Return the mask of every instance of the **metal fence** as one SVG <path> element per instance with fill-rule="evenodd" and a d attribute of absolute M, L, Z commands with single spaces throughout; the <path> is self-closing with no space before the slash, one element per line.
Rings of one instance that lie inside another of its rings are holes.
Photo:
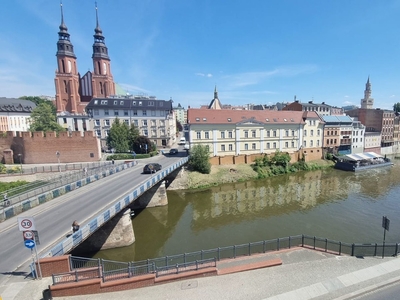
<path fill-rule="evenodd" d="M 125 163 L 113 164 L 110 162 L 97 163 L 75 164 L 68 165 L 70 169 L 75 171 L 64 173 L 54 173 L 51 180 L 45 181 L 46 180 L 32 182 L 32 183 L 8 190 L 0 195 L 0 208 L 20 203 L 25 200 L 33 198 L 46 192 L 48 192 L 71 183 L 75 182 L 96 174 L 101 174 L 114 168 L 119 165 L 123 164 Z M 2 200 L 6 198 L 8 199 L 8 203 Z M 79 170 L 72 169 L 79 167 Z"/>
<path fill-rule="evenodd" d="M 76 257 L 70 257 L 70 261 L 71 269 L 89 268 L 88 272 L 81 274 L 75 270 L 67 273 L 53 275 L 53 284 L 96 278 L 102 278 L 103 282 L 147 274 L 156 274 L 156 276 L 179 273 L 212 266 L 216 266 L 216 262 L 225 259 L 229 259 L 263 253 L 298 247 L 302 247 L 330 253 L 338 255 L 345 255 L 361 257 L 368 256 L 397 256 L 399 248 L 399 243 L 389 244 L 366 244 L 344 243 L 337 241 L 311 236 L 301 235 L 288 237 L 230 246 L 192 252 L 133 262 L 119 262 L 100 259 L 95 259 Z M 91 271 L 97 267 L 98 272 Z M 95 277 L 88 278 L 89 274 Z"/>

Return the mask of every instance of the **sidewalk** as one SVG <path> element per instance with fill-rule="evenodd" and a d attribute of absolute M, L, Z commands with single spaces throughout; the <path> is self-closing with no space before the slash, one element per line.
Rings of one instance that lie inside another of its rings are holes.
<path fill-rule="evenodd" d="M 218 262 L 219 273 L 223 273 L 224 269 L 241 266 L 245 268 L 248 264 L 262 263 L 267 260 L 282 259 L 282 265 L 248 271 L 216 276 L 189 279 L 142 288 L 111 293 L 55 298 L 57 300 L 110 300 L 131 299 L 142 300 L 165 299 L 188 300 L 207 299 L 211 300 L 240 299 L 298 300 L 315 299 L 319 300 L 326 299 L 350 299 L 362 294 L 386 285 L 400 281 L 400 258 L 390 257 L 384 259 L 376 257 L 359 258 L 346 256 L 339 256 L 302 248 L 295 250 L 288 250 Z M 0 287 L 0 294 L 3 300 L 11 300 L 42 299 L 42 292 L 51 282 L 51 278 L 36 280 L 12 277 L 6 284 Z"/>

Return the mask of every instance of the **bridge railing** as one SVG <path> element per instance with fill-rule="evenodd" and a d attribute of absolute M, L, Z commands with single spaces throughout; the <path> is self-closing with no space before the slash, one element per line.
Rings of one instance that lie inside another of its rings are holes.
<path fill-rule="evenodd" d="M 104 260 L 88 259 L 89 262 L 81 267 L 90 269 L 81 275 L 75 270 L 67 273 L 57 274 L 53 275 L 53 284 L 82 280 L 86 280 L 89 273 L 99 279 L 101 276 L 103 281 L 107 281 L 147 274 L 155 274 L 158 276 L 174 273 L 175 274 L 204 267 L 216 266 L 216 262 L 225 259 L 233 259 L 241 257 L 299 247 L 325 252 L 337 255 L 345 255 L 361 257 L 366 256 L 397 256 L 399 249 L 399 243 L 371 244 L 366 244 L 344 243 L 337 241 L 313 236 L 300 235 L 243 244 L 198 251 L 133 262 L 119 262 Z M 96 263 L 98 263 L 98 272 L 92 272 Z M 70 257 L 70 260 L 75 260 L 75 257 Z M 80 264 L 73 264 L 77 266 Z"/>
<path fill-rule="evenodd" d="M 123 197 L 112 204 L 98 215 L 97 217 L 91 220 L 86 224 L 82 225 L 79 230 L 56 245 L 41 257 L 48 257 L 64 255 L 72 250 L 104 224 L 129 205 L 144 193 L 176 169 L 187 163 L 189 157 L 184 157 L 167 168 L 163 169 L 145 180 Z"/>

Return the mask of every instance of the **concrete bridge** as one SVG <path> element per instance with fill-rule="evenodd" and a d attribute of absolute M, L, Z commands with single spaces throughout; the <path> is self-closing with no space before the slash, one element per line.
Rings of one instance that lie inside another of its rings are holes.
<path fill-rule="evenodd" d="M 70 252 L 84 241 L 88 239 L 86 246 L 92 249 L 105 249 L 126 246 L 131 244 L 135 241 L 134 234 L 131 222 L 130 207 L 143 208 L 148 207 L 163 206 L 168 204 L 166 189 L 164 179 L 187 162 L 189 157 L 183 157 L 154 174 L 150 174 L 145 181 L 127 188 L 127 194 L 122 197 L 110 202 L 108 207 L 98 213 L 98 215 L 85 224 L 81 225 L 80 230 L 67 237 L 47 252 L 42 257 L 60 256 Z M 98 231 L 101 228 L 102 233 L 100 238 Z M 113 219 L 118 214 L 120 216 Z"/>

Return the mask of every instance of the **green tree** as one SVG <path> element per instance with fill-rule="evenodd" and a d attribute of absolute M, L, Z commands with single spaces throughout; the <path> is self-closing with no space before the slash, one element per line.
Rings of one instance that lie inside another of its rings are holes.
<path fill-rule="evenodd" d="M 393 107 L 393 109 L 395 113 L 400 113 L 400 102 L 396 103 L 395 103 Z"/>
<path fill-rule="evenodd" d="M 153 143 L 145 136 L 138 136 L 134 142 L 133 148 L 136 153 L 142 154 L 151 152 L 153 148 Z"/>
<path fill-rule="evenodd" d="M 271 163 L 272 165 L 281 166 L 285 168 L 288 166 L 291 159 L 289 154 L 287 153 L 281 152 L 278 150 L 277 150 L 271 159 Z"/>
<path fill-rule="evenodd" d="M 128 139 L 129 149 L 135 151 L 135 142 L 140 135 L 139 130 L 132 122 L 128 132 Z"/>
<path fill-rule="evenodd" d="M 192 170 L 197 171 L 203 174 L 209 174 L 211 171 L 211 165 L 209 161 L 209 147 L 205 145 L 196 145 L 191 148 L 190 152 L 189 165 L 194 169 Z"/>
<path fill-rule="evenodd" d="M 129 129 L 126 123 L 119 120 L 119 118 L 115 118 L 115 119 L 110 129 L 109 133 L 107 137 L 107 146 L 110 148 L 114 148 L 117 153 L 121 153 L 126 152 L 129 150 L 129 141 L 128 137 Z"/>
<path fill-rule="evenodd" d="M 52 109 L 52 113 L 56 116 L 56 107 L 53 103 L 53 102 L 37 96 L 23 96 L 18 99 L 33 101 L 31 102 L 35 103 L 37 107 L 40 104 L 44 103 L 48 104 L 51 108 Z"/>
<path fill-rule="evenodd" d="M 181 123 L 177 120 L 176 121 L 176 131 L 178 132 L 182 132 L 183 131 L 183 127 Z"/>
<path fill-rule="evenodd" d="M 57 123 L 56 116 L 52 111 L 52 107 L 48 103 L 44 102 L 38 105 L 31 113 L 31 121 L 30 130 L 31 132 L 40 131 L 56 131 L 57 133 L 61 131 L 66 131 L 63 127 Z"/>

